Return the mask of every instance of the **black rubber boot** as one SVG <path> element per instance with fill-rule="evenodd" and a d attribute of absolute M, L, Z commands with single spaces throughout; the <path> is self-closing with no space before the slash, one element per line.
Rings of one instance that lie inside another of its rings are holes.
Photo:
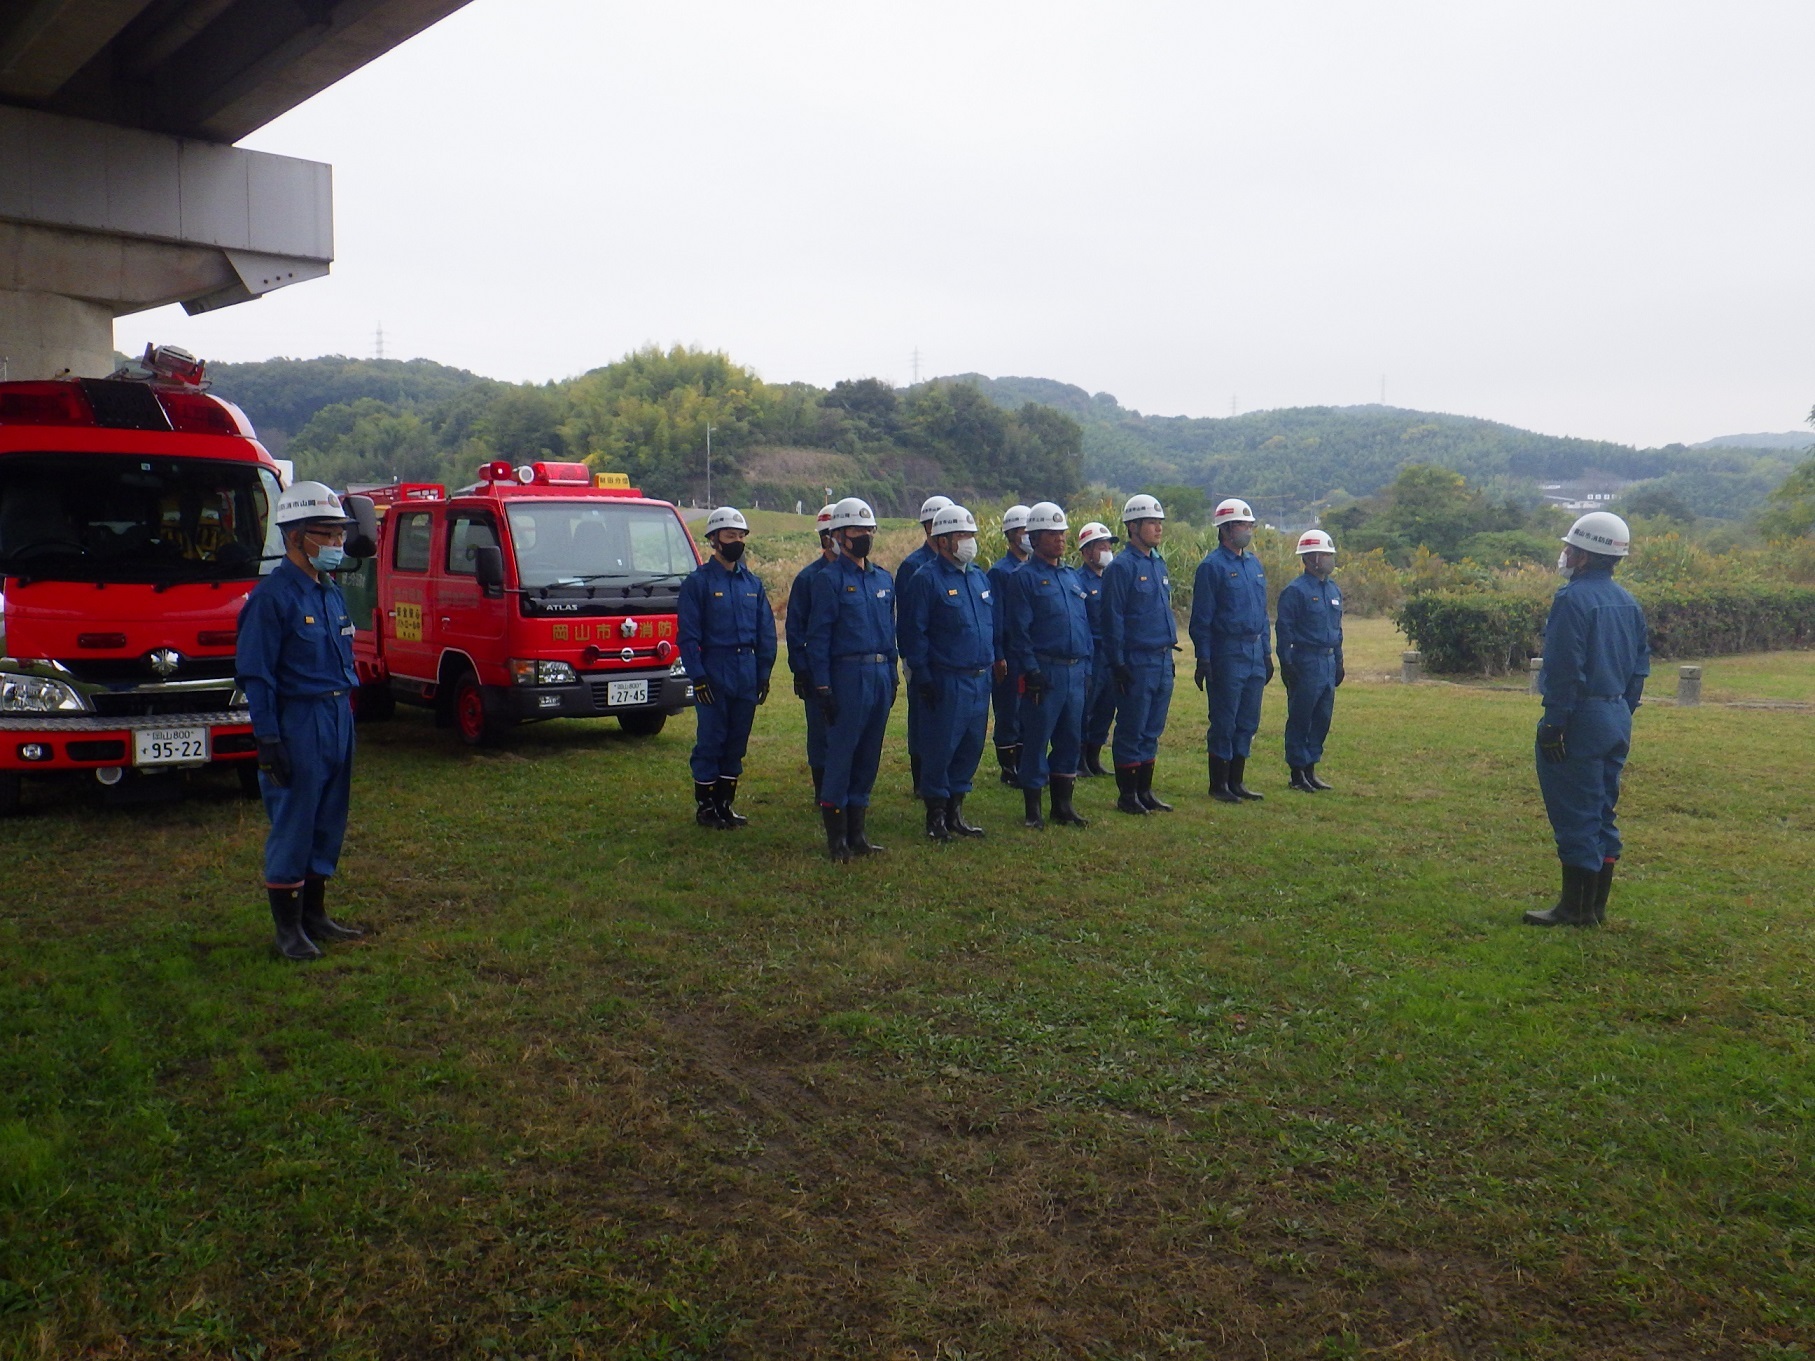
<path fill-rule="evenodd" d="M 1232 757 L 1228 764 L 1228 787 L 1238 798 L 1254 801 L 1262 800 L 1265 796 L 1247 788 L 1243 782 L 1246 757 Z"/>
<path fill-rule="evenodd" d="M 1605 860 L 1597 875 L 1592 910 L 1593 924 L 1600 925 L 1605 922 L 1607 906 L 1617 861 Z"/>
<path fill-rule="evenodd" d="M 1023 789 L 1024 799 L 1024 826 L 1036 830 L 1043 829 L 1046 825 L 1042 813 L 1042 791 L 1037 788 Z"/>
<path fill-rule="evenodd" d="M 1565 865 L 1561 867 L 1562 887 L 1558 902 L 1548 910 L 1527 912 L 1523 915 L 1523 923 L 1538 926 L 1589 926 L 1595 924 L 1594 905 L 1599 879 L 1598 871 Z"/>
<path fill-rule="evenodd" d="M 1215 800 L 1227 803 L 1240 803 L 1240 796 L 1233 792 L 1229 785 L 1229 761 L 1212 755 L 1208 757 L 1209 771 L 1209 795 Z"/>
<path fill-rule="evenodd" d="M 925 799 L 926 812 L 925 833 L 928 839 L 940 842 L 949 842 L 952 835 L 947 822 L 948 800 L 930 797 Z"/>
<path fill-rule="evenodd" d="M 1017 788 L 1019 783 L 1018 768 L 1021 748 L 1019 744 L 1008 746 L 997 745 L 996 750 L 1000 767 L 1000 781 L 1005 785 Z"/>
<path fill-rule="evenodd" d="M 735 812 L 733 806 L 738 786 L 737 777 L 721 777 L 714 784 L 714 802 L 719 818 L 727 827 L 736 828 L 747 825 L 748 818 Z"/>
<path fill-rule="evenodd" d="M 963 817 L 962 807 L 964 795 L 955 795 L 947 800 L 945 818 L 947 828 L 953 835 L 971 838 L 979 838 L 986 835 L 984 829 L 966 822 Z"/>
<path fill-rule="evenodd" d="M 275 949 L 284 958 L 296 961 L 303 961 L 321 958 L 323 953 L 307 936 L 301 927 L 302 887 L 268 887 L 269 902 L 275 928 Z"/>
<path fill-rule="evenodd" d="M 1306 793 L 1317 793 L 1317 788 L 1310 780 L 1308 776 L 1308 767 L 1300 766 L 1292 766 L 1289 784 L 1293 790 Z"/>
<path fill-rule="evenodd" d="M 1051 821 L 1058 824 L 1082 827 L 1088 826 L 1088 820 L 1077 814 L 1073 806 L 1076 776 L 1052 776 L 1051 781 Z"/>
<path fill-rule="evenodd" d="M 303 931 L 313 944 L 358 939 L 365 935 L 365 930 L 336 922 L 329 917 L 325 908 L 326 878 L 311 875 L 305 879 L 302 890 L 300 924 Z"/>
<path fill-rule="evenodd" d="M 1316 767 L 1314 763 L 1303 768 L 1306 780 L 1315 791 L 1332 791 L 1335 787 L 1321 779 L 1316 773 Z"/>
<path fill-rule="evenodd" d="M 1156 762 L 1148 761 L 1137 768 L 1137 796 L 1144 807 L 1150 812 L 1173 812 L 1173 806 L 1163 801 L 1153 794 L 1152 787 Z"/>
<path fill-rule="evenodd" d="M 731 825 L 720 816 L 716 796 L 716 787 L 714 783 L 694 781 L 696 804 L 696 822 L 699 826 L 723 831 Z"/>
<path fill-rule="evenodd" d="M 1138 788 L 1141 766 L 1116 766 L 1114 772 L 1118 789 L 1117 810 L 1130 815 L 1146 815 L 1149 811 L 1139 797 Z"/>
<path fill-rule="evenodd" d="M 824 767 L 810 767 L 815 804 L 819 801 L 823 787 Z"/>
<path fill-rule="evenodd" d="M 921 789 L 922 758 L 918 755 L 910 754 L 910 764 L 912 784 L 912 797 L 919 800 L 923 797 Z"/>
<path fill-rule="evenodd" d="M 865 824 L 867 813 L 867 807 L 853 805 L 846 809 L 846 837 L 851 853 L 856 856 L 884 853 L 886 848 L 867 839 L 865 832 Z"/>
<path fill-rule="evenodd" d="M 1078 773 L 1080 777 L 1106 777 L 1111 773 L 1102 766 L 1101 759 L 1103 743 L 1087 744 L 1083 750 L 1082 759 Z"/>
<path fill-rule="evenodd" d="M 822 805 L 821 810 L 827 838 L 827 851 L 829 858 L 836 862 L 847 862 L 853 857 L 847 839 L 847 822 L 845 810 Z"/>

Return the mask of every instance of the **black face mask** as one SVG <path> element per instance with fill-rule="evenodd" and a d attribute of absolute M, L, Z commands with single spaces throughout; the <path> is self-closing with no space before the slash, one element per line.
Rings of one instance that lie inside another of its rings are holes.
<path fill-rule="evenodd" d="M 868 534 L 852 535 L 847 542 L 847 550 L 850 556 L 859 559 L 867 558 L 873 544 L 873 536 Z"/>
<path fill-rule="evenodd" d="M 721 542 L 718 547 L 718 551 L 721 557 L 730 562 L 736 562 L 744 552 L 745 546 L 743 541 Z"/>

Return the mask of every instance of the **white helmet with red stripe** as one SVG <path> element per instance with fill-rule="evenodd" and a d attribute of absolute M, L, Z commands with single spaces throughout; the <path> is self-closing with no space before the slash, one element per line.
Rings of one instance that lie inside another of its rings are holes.
<path fill-rule="evenodd" d="M 1335 547 L 1331 536 L 1322 530 L 1312 529 L 1301 534 L 1296 549 L 1297 555 L 1302 556 L 1314 553 L 1335 553 Z"/>
<path fill-rule="evenodd" d="M 1219 503 L 1214 510 L 1212 520 L 1213 526 L 1219 528 L 1225 524 L 1234 523 L 1255 523 L 1255 517 L 1248 503 L 1238 498 L 1228 498 Z"/>
<path fill-rule="evenodd" d="M 1576 520 L 1562 540 L 1566 544 L 1591 553 L 1622 558 L 1630 554 L 1630 530 L 1628 524 L 1618 515 L 1604 511 L 1594 511 L 1583 515 Z"/>
<path fill-rule="evenodd" d="M 822 534 L 829 533 L 831 528 L 831 522 L 836 504 L 828 503 L 819 510 L 816 517 L 816 527 L 818 532 Z"/>
<path fill-rule="evenodd" d="M 1115 542 L 1115 538 L 1107 526 L 1100 522 L 1093 521 L 1085 524 L 1079 532 L 1077 543 L 1079 549 L 1083 550 L 1101 541 Z"/>

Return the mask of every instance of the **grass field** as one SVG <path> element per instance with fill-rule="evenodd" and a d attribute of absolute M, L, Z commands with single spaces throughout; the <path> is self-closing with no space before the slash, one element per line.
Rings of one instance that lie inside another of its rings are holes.
<path fill-rule="evenodd" d="M 1201 1358 L 1807 1358 L 1815 1354 L 1815 1074 L 1812 1070 L 1815 824 L 1808 797 L 1815 714 L 1725 707 L 1641 709 L 1622 820 L 1629 841 L 1607 929 L 1590 933 L 1522 929 L 1518 914 L 1550 900 L 1556 868 L 1530 767 L 1535 700 L 1506 689 L 1369 682 L 1397 668 L 1391 628 L 1362 622 L 1324 766 L 1336 793 L 1292 795 L 1277 753 L 1283 702 L 1272 688 L 1252 773 L 1267 802 L 1229 809 L 1204 797 L 1201 697 L 1182 683 L 1156 784 L 1179 811 L 1138 821 L 1112 813 L 1107 780 L 1080 787 L 1088 829 L 1022 830 L 1015 792 L 987 785 L 968 806 L 989 839 L 947 848 L 920 844 L 896 724 L 872 830 L 890 854 L 843 868 L 825 862 L 802 759 L 800 710 L 782 686 L 760 717 L 736 834 L 692 826 L 685 718 L 645 743 L 603 724 L 526 728 L 507 749 L 472 755 L 417 713 L 365 729 L 340 909 L 375 934 L 311 967 L 275 963 L 258 888 L 263 816 L 222 783 L 182 803 L 106 810 L 71 792 L 40 798 L 0 836 L 0 1356 Z M 1808 695 L 1815 654 L 1711 662 L 1709 694 Z"/>

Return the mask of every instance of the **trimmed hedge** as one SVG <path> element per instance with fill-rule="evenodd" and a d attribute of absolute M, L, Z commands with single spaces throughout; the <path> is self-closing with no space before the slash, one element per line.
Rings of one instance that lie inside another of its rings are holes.
<path fill-rule="evenodd" d="M 1658 657 L 1703 657 L 1748 652 L 1815 647 L 1815 588 L 1785 585 L 1737 584 L 1691 588 L 1641 585 L 1633 591 L 1646 612 L 1652 651 Z M 1547 600 L 1496 592 L 1430 592 L 1410 598 L 1395 615 L 1396 623 L 1423 655 L 1425 664 L 1432 672 L 1495 675 L 1524 669 L 1528 657 L 1541 655 L 1543 628 L 1550 604 Z"/>

